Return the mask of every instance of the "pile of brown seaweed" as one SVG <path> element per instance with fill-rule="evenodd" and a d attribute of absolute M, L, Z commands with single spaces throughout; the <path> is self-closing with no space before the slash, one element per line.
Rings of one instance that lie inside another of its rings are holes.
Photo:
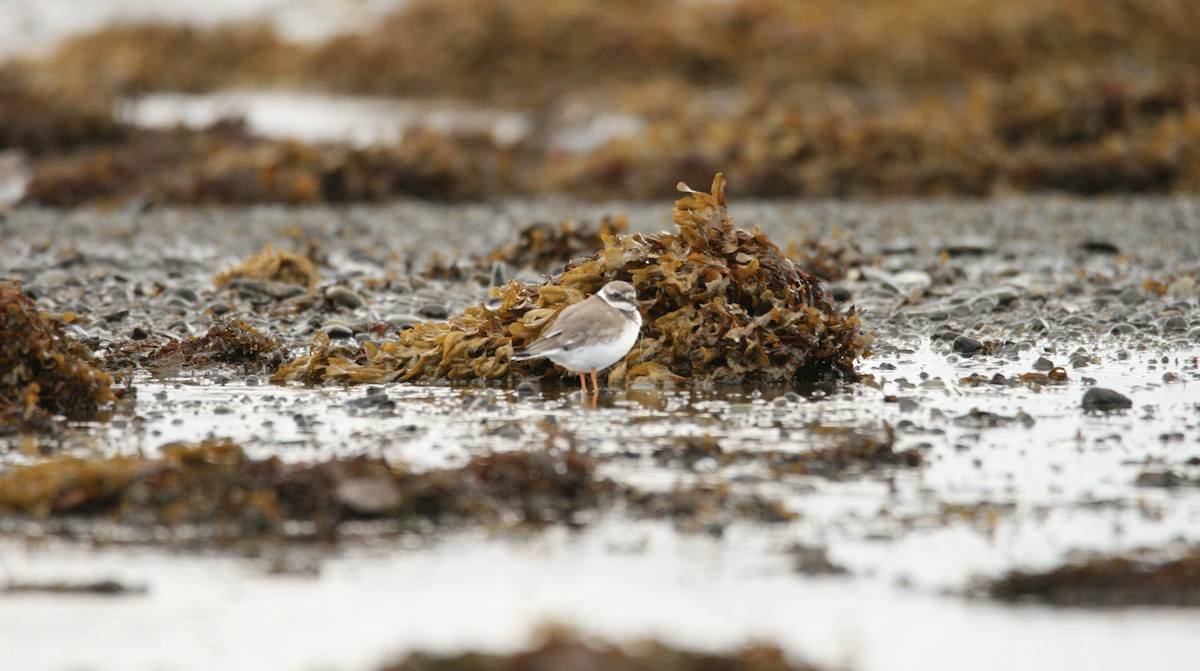
<path fill-rule="evenodd" d="M 992 598 L 1004 601 L 1027 601 L 1061 606 L 1116 607 L 1139 605 L 1200 606 L 1200 546 L 1195 546 L 1179 558 L 1163 561 L 1134 556 L 1096 557 L 1084 562 L 1067 564 L 1045 572 L 1013 571 L 991 583 L 986 589 Z"/>
<path fill-rule="evenodd" d="M 160 449 L 164 458 L 118 457 L 90 459 L 60 457 L 0 473 L 0 514 L 18 514 L 37 519 L 66 516 L 103 516 L 113 521 L 138 525 L 205 525 L 216 537 L 308 536 L 334 540 L 342 521 L 361 519 L 391 520 L 399 524 L 398 530 L 425 529 L 431 524 L 526 524 L 573 523 L 576 512 L 595 509 L 620 489 L 612 482 L 595 475 L 595 460 L 577 451 L 508 452 L 482 455 L 457 468 L 412 472 L 377 458 L 364 457 L 307 464 L 288 464 L 275 457 L 260 460 L 248 458 L 239 444 L 215 439 L 198 444 L 166 444 Z M 312 524 L 295 528 L 296 522 Z"/>
<path fill-rule="evenodd" d="M 473 652 L 444 656 L 418 652 L 411 654 L 401 661 L 385 667 L 384 671 L 510 671 L 530 669 L 586 669 L 594 671 L 813 671 L 818 668 L 803 662 L 789 662 L 784 652 L 774 645 L 752 644 L 732 653 L 702 653 L 677 649 L 657 641 L 645 641 L 629 646 L 618 647 L 610 643 L 582 639 L 576 634 L 560 627 L 551 627 L 533 649 L 509 655 L 484 654 Z"/>
<path fill-rule="evenodd" d="M 861 322 L 853 307 L 841 312 L 816 279 L 797 269 L 763 233 L 736 228 L 727 213 L 723 177 L 718 173 L 708 194 L 680 187 L 687 195 L 676 202 L 674 217 L 677 233 L 605 236 L 605 249 L 576 263 L 541 287 L 515 281 L 493 290 L 496 307 L 480 304 L 444 322 L 424 322 L 402 332 L 397 341 L 376 346 L 365 342 L 362 354 L 351 359 L 319 340 L 312 353 L 280 368 L 276 380 L 383 382 L 399 380 L 456 381 L 553 374 L 553 367 L 545 362 L 520 363 L 511 361 L 513 351 L 533 341 L 564 306 L 580 300 L 613 279 L 629 280 L 638 290 L 645 316 L 642 337 L 623 361 L 610 368 L 609 383 L 641 379 L 704 380 L 723 383 L 792 381 L 797 375 L 823 369 L 853 376 L 855 359 L 863 354 L 872 337 L 861 332 Z"/>
<path fill-rule="evenodd" d="M 305 256 L 293 252 L 274 251 L 268 243 L 262 251 L 250 257 L 239 266 L 222 272 L 214 278 L 214 284 L 219 287 L 229 286 L 235 279 L 246 279 L 288 283 L 305 287 L 310 293 L 320 280 L 320 275 L 313 262 Z"/>
<path fill-rule="evenodd" d="M 160 372 L 181 367 L 197 368 L 221 365 L 233 367 L 246 374 L 273 373 L 290 354 L 278 337 L 264 334 L 239 319 L 233 318 L 217 321 L 204 335 L 161 343 L 146 341 L 127 341 L 119 344 L 105 354 L 105 369 L 118 370 L 131 366 Z"/>
<path fill-rule="evenodd" d="M 61 319 L 37 310 L 34 300 L 23 293 L 18 282 L 0 281 L 0 423 L 22 423 L 34 420 L 45 420 L 54 415 L 63 415 L 72 420 L 93 420 L 101 408 L 116 399 L 112 390 L 113 379 L 92 362 L 91 351 L 64 333 Z"/>

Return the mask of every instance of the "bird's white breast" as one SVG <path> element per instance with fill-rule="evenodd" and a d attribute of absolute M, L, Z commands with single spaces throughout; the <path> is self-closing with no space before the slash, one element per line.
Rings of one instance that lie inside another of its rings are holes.
<path fill-rule="evenodd" d="M 548 358 L 555 363 L 572 372 L 581 372 L 604 369 L 616 363 L 626 355 L 637 340 L 641 327 L 640 318 L 635 321 L 627 321 L 616 339 L 606 342 L 592 342 L 587 345 L 549 354 Z"/>

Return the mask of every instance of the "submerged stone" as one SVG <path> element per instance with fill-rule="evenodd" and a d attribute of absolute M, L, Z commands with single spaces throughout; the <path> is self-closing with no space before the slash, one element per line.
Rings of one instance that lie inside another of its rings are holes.
<path fill-rule="evenodd" d="M 1132 400 L 1120 393 L 1110 389 L 1097 387 L 1093 387 L 1083 394 L 1082 405 L 1085 411 L 1107 412 L 1132 408 Z"/>

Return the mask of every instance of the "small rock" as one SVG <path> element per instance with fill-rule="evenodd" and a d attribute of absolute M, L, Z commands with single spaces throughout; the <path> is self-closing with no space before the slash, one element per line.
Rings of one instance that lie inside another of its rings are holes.
<path fill-rule="evenodd" d="M 443 303 L 425 303 L 417 309 L 417 313 L 423 316 L 433 319 L 446 319 L 449 315 L 449 308 Z"/>
<path fill-rule="evenodd" d="M 852 292 L 848 288 L 837 286 L 829 287 L 829 292 L 833 299 L 839 302 L 845 302 L 851 300 L 852 296 Z"/>
<path fill-rule="evenodd" d="M 122 321 L 128 317 L 130 312 L 126 309 L 122 309 L 103 315 L 104 320 L 109 323 L 116 323 Z"/>
<path fill-rule="evenodd" d="M 189 303 L 194 304 L 199 300 L 198 294 L 192 289 L 186 287 L 182 287 L 176 289 L 172 292 L 175 296 Z"/>
<path fill-rule="evenodd" d="M 1133 288 L 1128 288 L 1119 295 L 1119 300 L 1126 305 L 1131 306 L 1141 304 L 1145 299 L 1144 294 L 1139 289 Z"/>
<path fill-rule="evenodd" d="M 1138 330 L 1136 326 L 1127 322 L 1121 322 L 1113 325 L 1110 329 L 1109 334 L 1115 336 L 1127 336 L 1136 334 Z"/>
<path fill-rule="evenodd" d="M 394 402 L 390 400 L 385 390 L 381 387 L 371 387 L 366 390 L 366 395 L 348 400 L 344 405 L 356 408 L 381 408 L 385 409 L 396 406 Z"/>
<path fill-rule="evenodd" d="M 1116 391 L 1105 388 L 1094 387 L 1086 391 L 1082 400 L 1082 406 L 1085 411 L 1107 412 L 1132 408 L 1132 400 Z"/>
<path fill-rule="evenodd" d="M 138 341 L 147 339 L 150 335 L 148 331 L 141 326 L 136 326 L 132 331 L 130 337 L 133 340 Z"/>
<path fill-rule="evenodd" d="M 1053 362 L 1045 357 L 1039 357 L 1033 364 L 1033 369 L 1039 371 L 1051 371 L 1055 366 Z"/>
<path fill-rule="evenodd" d="M 967 355 L 971 355 L 980 351 L 983 347 L 983 342 L 965 335 L 960 335 L 953 340 L 952 347 L 954 351 Z"/>
<path fill-rule="evenodd" d="M 994 241 L 982 238 L 966 238 L 944 245 L 939 251 L 950 257 L 975 256 L 980 256 L 988 254 L 992 252 L 995 246 Z"/>
<path fill-rule="evenodd" d="M 1118 246 L 1110 241 L 1098 239 L 1085 240 L 1080 244 L 1080 248 L 1085 252 L 1094 254 L 1115 255 L 1119 254 L 1120 250 Z"/>
<path fill-rule="evenodd" d="M 417 324 L 423 323 L 427 320 L 418 315 L 412 314 L 401 313 L 399 314 L 390 314 L 385 317 L 384 321 L 401 330 L 411 327 Z"/>
<path fill-rule="evenodd" d="M 363 305 L 363 300 L 359 295 L 347 288 L 342 286 L 333 286 L 328 288 L 324 291 L 324 295 L 327 300 L 335 304 L 352 309 L 358 308 Z"/>
<path fill-rule="evenodd" d="M 354 337 L 354 332 L 349 326 L 338 323 L 330 323 L 321 328 L 331 339 L 345 339 Z"/>
<path fill-rule="evenodd" d="M 351 477 L 338 483 L 335 494 L 338 501 L 352 512 L 362 515 L 379 515 L 395 510 L 400 507 L 402 500 L 400 489 L 394 481 L 385 477 Z"/>
<path fill-rule="evenodd" d="M 1186 319 L 1179 315 L 1175 315 L 1156 321 L 1156 325 L 1161 333 L 1183 332 L 1187 330 L 1189 325 Z"/>

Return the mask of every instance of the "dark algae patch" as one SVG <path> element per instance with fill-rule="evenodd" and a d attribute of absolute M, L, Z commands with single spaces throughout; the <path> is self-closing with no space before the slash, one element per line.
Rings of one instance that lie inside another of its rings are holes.
<path fill-rule="evenodd" d="M 0 474 L 0 513 L 43 520 L 65 516 L 97 517 L 141 527 L 191 525 L 206 528 L 217 539 L 277 537 L 335 539 L 341 522 L 352 520 L 382 520 L 396 522 L 396 530 L 422 530 L 438 525 L 538 525 L 573 522 L 579 512 L 594 510 L 620 492 L 614 483 L 595 474 L 595 459 L 574 451 L 505 452 L 481 455 L 458 467 L 414 473 L 377 458 L 361 457 L 308 464 L 288 464 L 277 458 L 250 459 L 238 444 L 226 441 L 208 441 L 198 444 L 173 443 L 161 447 L 162 459 L 119 457 L 96 459 L 58 457 L 30 466 L 17 466 Z"/>
<path fill-rule="evenodd" d="M 780 648 L 771 645 L 753 644 L 728 653 L 702 653 L 678 649 L 656 641 L 646 641 L 620 646 L 600 641 L 582 639 L 576 635 L 557 629 L 550 632 L 530 650 L 509 655 L 501 655 L 472 652 L 444 656 L 421 652 L 413 653 L 397 663 L 384 667 L 382 671 L 505 671 L 586 669 L 590 671 L 814 671 L 818 668 L 802 662 L 791 662 Z"/>
<path fill-rule="evenodd" d="M 116 399 L 112 389 L 113 379 L 93 362 L 90 350 L 67 335 L 63 329 L 63 318 L 38 311 L 34 300 L 22 292 L 20 283 L 0 280 L 0 420 L 5 424 L 47 419 L 54 415 L 62 415 L 72 420 L 94 420 L 101 409 Z"/>
<path fill-rule="evenodd" d="M 9 582 L 0 592 L 11 595 L 30 594 L 104 596 L 106 597 L 136 595 L 144 594 L 148 591 L 146 587 L 138 585 L 130 586 L 114 580 L 103 580 L 94 582 Z"/>
<path fill-rule="evenodd" d="M 237 318 L 219 319 L 204 335 L 159 344 L 148 341 L 126 341 L 107 353 L 106 368 L 117 369 L 132 365 L 142 369 L 160 371 L 175 369 L 205 369 L 217 366 L 230 366 L 246 374 L 273 373 L 290 355 L 277 336 L 268 336 Z"/>
<path fill-rule="evenodd" d="M 470 277 L 487 276 L 497 264 L 520 270 L 531 270 L 536 272 L 553 273 L 573 259 L 591 256 L 595 250 L 604 246 L 604 238 L 625 233 L 630 226 L 626 217 L 603 217 L 597 225 L 569 220 L 554 223 L 538 222 L 522 228 L 517 234 L 517 242 L 499 247 L 486 255 L 474 256 L 463 259 L 447 260 L 436 257 L 428 269 L 422 274 L 427 278 L 455 280 Z"/>
<path fill-rule="evenodd" d="M 864 354 L 872 336 L 864 334 L 855 308 L 839 309 L 817 279 L 798 269 L 761 231 L 736 228 L 727 212 L 723 177 L 717 174 L 709 194 L 680 187 L 687 194 L 675 203 L 676 233 L 603 236 L 604 249 L 573 263 L 543 286 L 514 282 L 493 290 L 494 307 L 482 303 L 444 321 L 422 323 L 402 332 L 396 341 L 364 346 L 362 355 L 350 361 L 323 341 L 315 343 L 314 352 L 281 368 L 275 379 L 368 382 L 411 380 L 437 382 L 556 375 L 554 367 L 544 363 L 512 362 L 511 353 L 536 339 L 564 306 L 581 300 L 613 279 L 627 280 L 636 287 L 645 319 L 640 339 L 627 356 L 609 370 L 609 384 L 640 380 L 706 380 L 720 383 L 785 382 L 820 368 L 853 377 L 855 360 Z"/>
<path fill-rule="evenodd" d="M 1106 607 L 1137 606 L 1200 606 L 1200 547 L 1193 547 L 1179 558 L 1162 560 L 1135 556 L 1097 557 L 1044 572 L 1014 571 L 990 583 L 986 592 L 996 600 L 1033 602 L 1059 606 Z"/>
<path fill-rule="evenodd" d="M 879 431 L 850 427 L 837 427 L 814 423 L 805 427 L 805 431 L 830 443 L 828 447 L 799 451 L 732 449 L 725 448 L 710 434 L 677 438 L 668 445 L 657 449 L 650 455 L 659 465 L 692 470 L 700 460 L 711 460 L 722 467 L 742 463 L 761 463 L 770 468 L 775 475 L 809 475 L 836 480 L 877 472 L 891 468 L 917 468 L 925 462 L 917 449 L 897 450 L 895 429 L 887 424 Z"/>

